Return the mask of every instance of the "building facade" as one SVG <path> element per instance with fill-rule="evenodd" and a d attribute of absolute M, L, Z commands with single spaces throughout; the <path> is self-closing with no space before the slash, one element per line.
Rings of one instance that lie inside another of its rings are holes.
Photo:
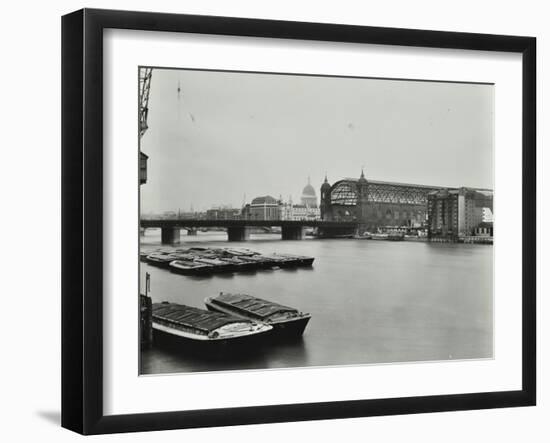
<path fill-rule="evenodd" d="M 285 203 L 281 199 L 277 200 L 273 197 L 269 196 L 264 196 L 253 199 L 251 203 L 244 206 L 241 212 L 242 218 L 252 220 L 288 220 L 292 221 L 311 220 L 320 220 L 320 211 L 319 207 L 312 207 L 300 204 L 294 204 L 290 201 Z"/>
<path fill-rule="evenodd" d="M 282 197 L 276 199 L 269 195 L 256 197 L 250 203 L 243 206 L 241 213 L 243 218 L 253 220 L 287 220 L 292 221 L 315 220 L 319 220 L 321 215 L 316 193 L 308 177 L 308 182 L 302 191 L 300 199 L 301 204 L 293 204 L 291 196 L 287 202 L 283 201 Z"/>
<path fill-rule="evenodd" d="M 384 229 L 410 228 L 421 229 L 430 227 L 429 214 L 429 196 L 440 196 L 442 200 L 449 199 L 444 205 L 437 206 L 437 212 L 432 211 L 432 228 L 444 231 L 455 229 L 457 233 L 469 231 L 473 227 L 480 223 L 484 207 L 492 209 L 492 191 L 463 188 L 464 198 L 458 199 L 459 189 L 412 184 L 367 180 L 362 170 L 360 179 L 349 178 L 337 181 L 331 186 L 326 177 L 321 189 L 320 215 L 322 220 L 333 221 L 357 221 L 359 231 L 375 232 Z M 455 215 L 450 205 L 456 193 L 456 203 L 460 202 L 462 219 L 456 214 L 456 228 L 450 227 Z"/>
<path fill-rule="evenodd" d="M 443 189 L 429 193 L 427 206 L 428 210 L 428 233 L 431 238 L 445 238 L 457 240 L 461 238 L 475 235 L 480 232 L 486 233 L 485 230 L 478 230 L 484 224 L 484 208 L 492 209 L 492 194 L 490 197 L 485 193 L 471 188 L 464 188 L 447 189 Z"/>
<path fill-rule="evenodd" d="M 359 222 L 361 230 L 375 231 L 382 227 L 413 227 L 418 228 L 425 225 L 427 217 L 427 194 L 439 188 L 429 186 L 366 180 L 363 170 L 359 179 L 349 178 L 337 181 L 331 186 L 326 177 L 321 189 L 321 219 L 332 221 L 355 221 Z"/>
<path fill-rule="evenodd" d="M 222 207 L 220 208 L 211 208 L 206 211 L 206 218 L 209 219 L 220 220 L 224 220 L 237 219 L 241 217 L 241 209 L 228 207 Z"/>
<path fill-rule="evenodd" d="M 285 203 L 281 203 L 280 208 L 280 220 L 291 220 L 295 221 L 306 220 L 320 220 L 320 211 L 319 207 L 312 207 L 301 204 L 292 204 L 292 202 Z"/>
<path fill-rule="evenodd" d="M 277 200 L 273 197 L 268 195 L 254 198 L 251 203 L 246 205 L 243 209 L 243 214 L 244 218 L 252 220 L 280 220 L 281 214 L 280 208 L 281 204 L 280 200 Z"/>

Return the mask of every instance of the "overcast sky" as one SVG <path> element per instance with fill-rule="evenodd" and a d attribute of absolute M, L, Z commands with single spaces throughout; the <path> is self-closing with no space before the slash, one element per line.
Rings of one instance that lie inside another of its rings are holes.
<path fill-rule="evenodd" d="M 236 73 L 155 69 L 152 76 L 148 120 L 149 128 L 142 139 L 142 151 L 149 155 L 148 182 L 141 186 L 142 212 L 161 212 L 167 210 L 202 210 L 221 205 L 241 207 L 245 193 L 247 202 L 257 196 L 268 194 L 297 202 L 309 176 L 318 193 L 326 170 L 330 184 L 344 177 L 358 177 L 364 164 L 367 179 L 445 186 L 464 186 L 493 188 L 493 171 L 494 87 L 490 85 Z"/>

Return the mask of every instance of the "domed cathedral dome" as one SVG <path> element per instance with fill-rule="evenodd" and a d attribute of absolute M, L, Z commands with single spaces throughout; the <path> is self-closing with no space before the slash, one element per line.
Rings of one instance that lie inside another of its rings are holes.
<path fill-rule="evenodd" d="M 305 206 L 313 208 L 317 208 L 318 207 L 318 203 L 316 194 L 315 190 L 311 184 L 310 181 L 310 177 L 308 177 L 308 183 L 303 189 L 301 197 L 301 203 Z"/>

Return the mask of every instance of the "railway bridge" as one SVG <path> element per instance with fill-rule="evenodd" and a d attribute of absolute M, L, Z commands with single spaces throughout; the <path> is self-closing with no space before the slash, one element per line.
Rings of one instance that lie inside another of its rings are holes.
<path fill-rule="evenodd" d="M 282 232 L 282 240 L 299 240 L 304 237 L 305 229 L 308 227 L 318 228 L 327 236 L 353 232 L 357 227 L 357 221 L 336 221 L 314 220 L 266 220 L 234 219 L 221 220 L 217 219 L 142 219 L 140 222 L 140 228 L 161 228 L 161 239 L 163 244 L 172 244 L 180 242 L 180 230 L 185 229 L 193 231 L 198 228 L 206 227 L 213 228 L 225 228 L 228 234 L 228 241 L 244 241 L 248 239 L 250 234 L 250 228 L 259 227 L 280 227 Z"/>

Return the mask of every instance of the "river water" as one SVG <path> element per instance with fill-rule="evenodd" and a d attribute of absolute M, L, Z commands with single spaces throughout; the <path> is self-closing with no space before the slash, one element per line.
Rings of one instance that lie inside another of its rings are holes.
<path fill-rule="evenodd" d="M 312 315 L 302 339 L 289 343 L 272 344 L 245 356 L 212 360 L 157 346 L 141 352 L 141 373 L 146 374 L 222 370 L 231 370 L 430 361 L 439 360 L 493 358 L 493 246 L 482 245 L 448 244 L 404 241 L 400 242 L 346 239 L 307 239 L 299 241 L 281 241 L 280 235 L 266 234 L 253 235 L 248 242 L 228 243 L 224 232 L 209 232 L 187 237 L 182 230 L 182 243 L 178 246 L 242 246 L 264 253 L 278 252 L 315 256 L 314 267 L 291 270 L 264 270 L 253 273 L 220 275 L 199 278 L 177 275 L 141 262 L 140 273 L 142 289 L 147 271 L 151 276 L 151 295 L 153 302 L 168 301 L 204 308 L 203 299 L 221 292 L 243 292 L 297 308 Z M 160 230 L 149 230 L 141 239 L 141 250 L 150 250 L 160 247 Z"/>

